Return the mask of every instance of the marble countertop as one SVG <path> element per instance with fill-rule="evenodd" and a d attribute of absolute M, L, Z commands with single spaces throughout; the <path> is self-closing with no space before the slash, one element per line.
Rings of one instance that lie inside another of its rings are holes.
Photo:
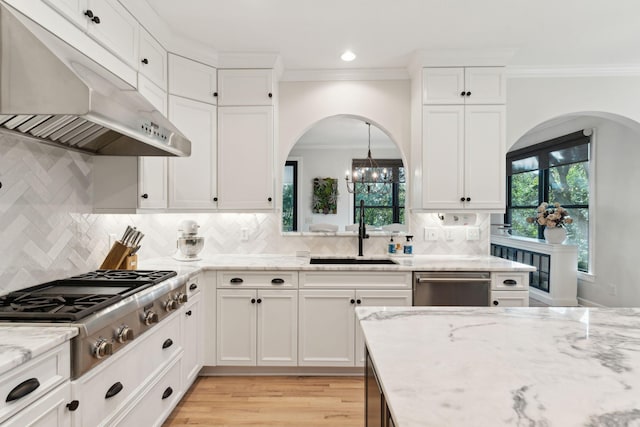
<path fill-rule="evenodd" d="M 356 310 L 383 390 L 397 427 L 441 426 L 635 426 L 640 425 L 640 309 L 570 308 L 405 308 L 360 307 Z"/>
<path fill-rule="evenodd" d="M 281 255 L 217 255 L 196 261 L 179 261 L 169 257 L 144 260 L 139 260 L 139 268 L 144 269 L 158 268 L 167 269 L 174 269 L 179 272 L 190 272 L 200 270 L 232 270 L 236 269 L 251 270 L 298 270 L 365 271 L 520 271 L 524 272 L 535 271 L 534 267 L 492 256 L 442 255 L 423 255 L 387 257 L 394 259 L 398 264 L 370 265 L 335 265 L 309 264 L 309 257 L 304 257 Z M 354 257 L 350 255 L 335 255 L 333 256 L 317 256 L 321 258 Z M 387 258 L 386 256 L 361 258 Z"/>
<path fill-rule="evenodd" d="M 28 326 L 9 324 L 4 324 L 0 326 L 0 375 L 32 359 L 69 340 L 78 334 L 77 328 L 65 326 Z"/>

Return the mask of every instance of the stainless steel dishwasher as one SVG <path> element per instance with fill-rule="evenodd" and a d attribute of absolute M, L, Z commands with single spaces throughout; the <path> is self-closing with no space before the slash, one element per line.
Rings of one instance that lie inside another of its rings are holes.
<path fill-rule="evenodd" d="M 489 306 L 491 278 L 490 272 L 413 272 L 413 306 Z"/>

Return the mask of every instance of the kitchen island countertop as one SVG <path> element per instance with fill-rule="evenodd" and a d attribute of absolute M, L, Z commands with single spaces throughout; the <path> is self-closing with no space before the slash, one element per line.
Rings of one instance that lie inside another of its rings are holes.
<path fill-rule="evenodd" d="M 74 327 L 62 326 L 35 326 L 32 324 L 28 326 L 7 323 L 0 326 L 0 375 L 32 359 L 69 340 L 78 334 L 78 329 Z"/>
<path fill-rule="evenodd" d="M 423 307 L 405 308 L 358 307 L 356 311 L 386 400 L 397 427 L 432 426 L 615 426 L 640 425 L 640 309 L 572 308 L 427 308 Z"/>

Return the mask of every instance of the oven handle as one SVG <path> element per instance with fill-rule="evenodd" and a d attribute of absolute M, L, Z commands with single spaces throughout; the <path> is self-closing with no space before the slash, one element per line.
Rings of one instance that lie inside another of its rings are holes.
<path fill-rule="evenodd" d="M 12 389 L 7 396 L 6 402 L 10 402 L 21 398 L 26 396 L 37 389 L 40 385 L 40 384 L 37 378 L 31 378 L 24 381 Z"/>
<path fill-rule="evenodd" d="M 121 382 L 117 382 L 111 386 L 107 392 L 104 399 L 108 399 L 115 396 L 116 395 L 123 389 L 123 386 Z"/>
<path fill-rule="evenodd" d="M 437 278 L 417 278 L 416 281 L 417 283 L 440 282 L 475 282 L 490 283 L 492 279 L 482 278 L 477 278 L 443 277 L 439 277 Z"/>

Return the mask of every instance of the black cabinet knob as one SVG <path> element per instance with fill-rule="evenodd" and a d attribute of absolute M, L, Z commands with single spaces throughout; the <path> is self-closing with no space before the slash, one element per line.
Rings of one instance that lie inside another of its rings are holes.
<path fill-rule="evenodd" d="M 268 93 L 268 97 L 271 98 L 273 97 L 272 93 Z"/>
<path fill-rule="evenodd" d="M 465 96 L 465 91 L 462 91 L 460 94 L 460 96 Z"/>
<path fill-rule="evenodd" d="M 78 400 L 74 400 L 65 405 L 69 411 L 76 411 L 79 406 L 79 402 Z"/>
<path fill-rule="evenodd" d="M 190 310 L 186 312 L 185 313 L 186 316 L 190 316 L 192 315 L 192 311 Z"/>
<path fill-rule="evenodd" d="M 2 183 L 0 181 L 0 188 L 2 188 Z"/>
<path fill-rule="evenodd" d="M 218 92 L 213 92 L 212 96 L 213 94 L 213 97 L 218 97 Z"/>
<path fill-rule="evenodd" d="M 469 198 L 468 196 L 466 199 L 467 202 L 470 202 L 471 200 L 470 196 Z"/>
<path fill-rule="evenodd" d="M 141 195 L 141 198 L 145 199 L 149 199 L 147 198 L 149 197 L 147 193 L 145 193 Z"/>
<path fill-rule="evenodd" d="M 95 16 L 89 20 L 93 22 L 96 24 L 100 24 L 101 22 L 100 18 L 98 16 Z"/>
<path fill-rule="evenodd" d="M 257 302 L 259 305 L 262 301 L 262 299 L 260 298 L 259 299 L 258 297 Z"/>
<path fill-rule="evenodd" d="M 355 304 L 356 300 L 355 302 L 355 299 L 351 299 L 350 302 L 351 304 Z"/>
<path fill-rule="evenodd" d="M 359 299 L 357 299 L 356 302 L 357 304 L 361 304 L 363 302 Z"/>
<path fill-rule="evenodd" d="M 464 196 L 463 198 L 462 196 L 460 199 L 461 202 L 464 202 L 465 200 Z"/>
<path fill-rule="evenodd" d="M 469 96 L 471 96 L 471 92 L 469 91 L 467 91 L 466 94 L 467 98 Z"/>
<path fill-rule="evenodd" d="M 256 299 L 254 298 L 252 298 L 251 301 L 252 304 L 255 304 L 256 303 Z"/>
<path fill-rule="evenodd" d="M 268 197 L 268 202 L 271 202 L 272 201 L 272 197 Z"/>
<path fill-rule="evenodd" d="M 147 58 L 143 58 L 141 61 L 142 63 L 146 65 L 150 63 L 149 62 Z"/>
<path fill-rule="evenodd" d="M 496 299 L 495 301 L 494 299 L 493 304 L 495 306 L 499 305 L 499 303 Z"/>
<path fill-rule="evenodd" d="M 215 202 L 219 201 L 218 200 L 218 197 L 214 197 L 213 200 Z"/>
<path fill-rule="evenodd" d="M 91 12 L 93 11 L 89 9 L 85 11 L 84 14 L 86 16 L 89 18 L 93 18 L 94 16 L 93 12 Z"/>

